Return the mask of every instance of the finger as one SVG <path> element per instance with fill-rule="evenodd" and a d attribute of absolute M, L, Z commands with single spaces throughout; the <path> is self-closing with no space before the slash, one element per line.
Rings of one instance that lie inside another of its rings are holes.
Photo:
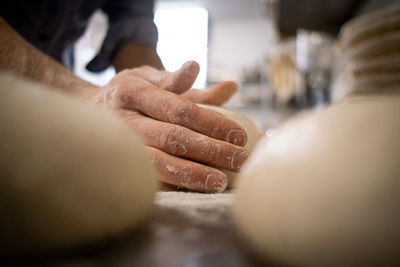
<path fill-rule="evenodd" d="M 156 167 L 159 173 L 159 178 L 161 182 L 163 182 L 197 191 L 211 193 L 219 193 L 224 191 L 227 186 L 227 178 L 225 174 L 219 170 L 184 159 L 173 156 L 154 148 L 148 147 L 151 153 L 153 163 Z"/>
<path fill-rule="evenodd" d="M 160 185 L 160 191 L 183 191 L 182 188 L 183 187 L 179 187 L 175 185 L 170 184 L 163 182 L 161 182 Z"/>
<path fill-rule="evenodd" d="M 128 86 L 118 92 L 118 95 L 114 96 L 120 101 L 120 107 L 126 109 L 138 110 L 155 119 L 185 127 L 213 138 L 229 142 L 236 145 L 243 146 L 247 143 L 247 133 L 236 123 L 228 119 L 217 113 L 202 108 L 183 97 L 167 91 L 158 88 L 144 80 L 135 78 L 128 82 L 136 85 L 134 88 Z"/>
<path fill-rule="evenodd" d="M 165 89 L 172 92 L 176 94 L 180 94 L 185 92 L 191 88 L 197 77 L 199 73 L 200 69 L 200 67 L 198 63 L 194 61 L 189 61 L 182 65 L 182 66 L 179 70 L 173 73 L 173 75 L 168 76 L 168 77 L 165 81 L 165 85 L 164 89 Z"/>
<path fill-rule="evenodd" d="M 174 72 L 160 71 L 156 69 L 149 66 L 145 66 L 138 68 L 132 69 L 131 72 L 134 76 L 142 78 L 155 85 L 163 89 L 179 94 L 185 92 L 191 88 L 198 75 L 200 68 L 197 62 L 193 61 L 188 61 L 178 70 Z"/>
<path fill-rule="evenodd" d="M 217 84 L 206 90 L 202 90 L 192 89 L 182 94 L 185 97 L 195 103 L 207 104 L 211 105 L 220 106 L 227 102 L 237 91 L 237 84 L 231 81 L 227 81 L 223 82 Z"/>
<path fill-rule="evenodd" d="M 142 135 L 146 140 L 146 145 L 159 149 L 167 153 L 217 167 L 233 171 L 239 171 L 241 167 L 249 157 L 249 153 L 242 147 L 205 136 L 183 127 L 159 121 L 146 117 L 138 117 L 131 120 L 127 119 L 128 124 L 138 133 Z"/>

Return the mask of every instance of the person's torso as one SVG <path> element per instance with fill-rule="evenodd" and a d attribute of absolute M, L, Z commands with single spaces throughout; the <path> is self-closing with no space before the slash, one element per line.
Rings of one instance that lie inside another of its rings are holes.
<path fill-rule="evenodd" d="M 2 0 L 0 6 L 0 15 L 21 35 L 29 42 L 44 52 L 58 61 L 63 63 L 63 53 L 73 46 L 74 42 L 82 35 L 87 25 L 89 18 L 96 9 L 100 8 L 105 0 L 37 0 L 33 1 L 27 0 Z"/>

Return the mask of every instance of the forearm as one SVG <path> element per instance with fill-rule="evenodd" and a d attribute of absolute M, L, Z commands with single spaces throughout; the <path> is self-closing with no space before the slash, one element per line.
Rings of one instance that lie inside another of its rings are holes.
<path fill-rule="evenodd" d="M 82 96 L 91 93 L 90 90 L 95 90 L 95 86 L 77 77 L 69 70 L 34 47 L 26 41 L 15 31 L 7 23 L 4 19 L 0 17 L 0 70 L 13 72 L 21 76 L 49 85 L 49 86 L 63 90 L 75 95 Z"/>

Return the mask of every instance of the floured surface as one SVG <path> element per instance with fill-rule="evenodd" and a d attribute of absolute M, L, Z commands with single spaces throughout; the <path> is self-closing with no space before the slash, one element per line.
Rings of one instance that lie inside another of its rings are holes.
<path fill-rule="evenodd" d="M 103 245 L 103 249 L 95 249 L 90 252 L 76 255 L 69 255 L 49 262 L 46 258 L 45 262 L 38 262 L 37 266 L 61 267 L 70 266 L 96 266 L 100 264 L 112 266 L 152 266 L 159 267 L 182 266 L 217 266 L 246 267 L 259 266 L 252 257 L 244 253 L 240 247 L 236 238 L 230 210 L 233 197 L 233 193 L 208 194 L 185 192 L 169 192 L 157 192 L 155 200 L 155 211 L 148 224 L 143 225 L 143 229 L 124 236 L 120 239 Z M 31 262 L 26 266 L 33 266 Z"/>
<path fill-rule="evenodd" d="M 229 217 L 229 211 L 233 198 L 233 193 L 227 193 L 209 194 L 189 192 L 183 192 L 170 191 L 166 192 L 159 192 L 156 194 L 155 205 L 164 210 L 171 210 L 178 212 L 186 218 L 195 221 L 199 224 L 217 224 L 225 220 L 228 215 Z"/>
<path fill-rule="evenodd" d="M 147 264 L 147 266 L 211 266 L 249 266 L 247 261 L 238 249 L 234 235 L 230 210 L 233 199 L 233 193 L 228 193 L 206 194 L 202 193 L 169 191 L 167 192 L 158 192 L 155 199 L 156 211 L 155 217 L 151 224 L 153 239 L 157 241 L 152 244 L 152 251 L 157 251 L 157 257 L 162 260 L 161 265 L 160 262 Z"/>

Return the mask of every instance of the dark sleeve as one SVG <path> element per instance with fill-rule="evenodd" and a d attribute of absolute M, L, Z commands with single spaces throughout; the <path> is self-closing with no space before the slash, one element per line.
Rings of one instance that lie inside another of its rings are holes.
<path fill-rule="evenodd" d="M 120 46 L 125 43 L 133 43 L 149 45 L 155 47 L 158 39 L 158 34 L 156 26 L 154 23 L 154 0 L 110 0 L 103 3 L 102 10 L 108 15 L 109 25 L 109 29 L 100 51 L 92 61 L 87 66 L 88 70 L 96 72 L 105 70 L 111 63 L 113 57 Z"/>

